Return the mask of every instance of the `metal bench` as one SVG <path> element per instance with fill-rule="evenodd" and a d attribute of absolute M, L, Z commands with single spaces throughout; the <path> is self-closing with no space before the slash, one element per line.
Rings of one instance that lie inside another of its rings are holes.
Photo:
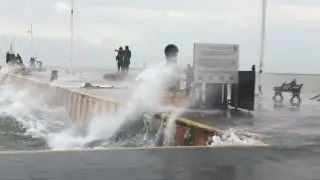
<path fill-rule="evenodd" d="M 291 92 L 292 94 L 292 98 L 289 100 L 292 101 L 295 99 L 293 98 L 297 98 L 300 103 L 301 101 L 300 95 L 303 84 L 298 85 L 297 83 L 296 85 L 296 81 L 295 78 L 292 82 L 288 83 L 283 83 L 282 86 L 278 87 L 273 87 L 275 95 L 274 93 L 273 99 L 275 100 L 277 96 L 280 96 L 282 101 L 285 98 L 282 95 L 283 92 Z"/>

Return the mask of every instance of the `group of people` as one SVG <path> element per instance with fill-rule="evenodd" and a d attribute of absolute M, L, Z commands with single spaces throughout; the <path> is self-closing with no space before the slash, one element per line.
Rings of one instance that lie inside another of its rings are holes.
<path fill-rule="evenodd" d="M 12 66 L 17 66 L 23 68 L 25 68 L 25 66 L 23 62 L 22 58 L 19 53 L 16 55 L 13 53 L 11 53 L 7 52 L 6 55 L 6 63 Z M 31 57 L 30 60 L 30 67 L 33 68 L 40 68 L 41 70 L 42 66 L 42 62 L 41 61 L 37 61 L 35 57 Z"/>
<path fill-rule="evenodd" d="M 42 62 L 41 61 L 37 61 L 35 57 L 31 57 L 30 60 L 30 67 L 33 68 L 37 68 L 37 67 L 41 69 L 42 67 Z"/>
<path fill-rule="evenodd" d="M 8 52 L 6 54 L 6 63 L 13 66 L 18 66 L 23 68 L 25 67 L 21 57 L 20 54 L 14 55 L 16 54 L 12 54 Z"/>
<path fill-rule="evenodd" d="M 25 66 L 23 62 L 22 58 L 19 53 L 16 54 L 14 53 L 12 45 L 11 44 L 9 50 L 6 54 L 6 63 L 12 66 L 17 66 L 23 68 L 25 68 Z M 30 60 L 30 67 L 33 68 L 37 68 L 41 69 L 42 67 L 42 63 L 41 61 L 37 61 L 35 57 L 31 57 Z"/>
<path fill-rule="evenodd" d="M 125 46 L 125 50 L 121 45 L 118 50 L 114 50 L 119 53 L 117 54 L 116 58 L 118 70 L 118 74 L 120 72 L 126 74 L 128 73 L 130 63 L 131 55 L 131 51 L 129 50 L 129 46 Z"/>

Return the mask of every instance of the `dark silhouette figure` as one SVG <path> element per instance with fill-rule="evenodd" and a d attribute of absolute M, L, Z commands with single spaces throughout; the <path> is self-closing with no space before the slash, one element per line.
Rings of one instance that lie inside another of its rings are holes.
<path fill-rule="evenodd" d="M 19 67 L 22 63 L 23 65 L 22 60 L 22 59 L 19 53 L 16 55 L 16 63 Z"/>
<path fill-rule="evenodd" d="M 124 72 L 124 66 L 123 68 L 124 62 L 124 53 L 123 46 L 122 48 L 120 45 L 119 50 L 114 50 L 118 52 L 117 57 L 116 55 L 116 59 L 118 67 L 118 74 L 121 70 L 121 72 Z"/>
<path fill-rule="evenodd" d="M 17 54 L 16 59 L 16 64 L 20 67 L 24 68 L 25 67 L 21 57 L 20 54 Z"/>
<path fill-rule="evenodd" d="M 9 50 L 6 54 L 6 63 L 13 66 L 14 65 L 16 64 L 16 57 L 14 52 L 13 49 L 12 45 L 11 44 Z"/>
<path fill-rule="evenodd" d="M 130 65 L 131 55 L 131 51 L 129 50 L 129 46 L 125 46 L 124 55 L 124 65 L 123 63 L 124 69 L 124 73 L 128 73 L 129 65 Z"/>
<path fill-rule="evenodd" d="M 34 57 L 31 57 L 30 60 L 30 64 L 31 68 L 35 68 L 36 66 L 35 65 L 35 61 L 36 61 Z"/>
<path fill-rule="evenodd" d="M 58 79 L 58 71 L 56 70 L 52 70 L 50 80 L 49 79 L 50 82 L 55 80 Z"/>
<path fill-rule="evenodd" d="M 8 51 L 6 54 L 6 63 L 8 64 L 10 60 L 10 55 Z"/>
<path fill-rule="evenodd" d="M 37 64 L 39 69 L 43 68 L 42 67 L 42 61 L 36 61 Z"/>
<path fill-rule="evenodd" d="M 6 63 L 12 65 L 14 65 L 16 61 L 16 59 L 15 54 L 14 54 L 7 52 L 6 55 Z"/>
<path fill-rule="evenodd" d="M 22 60 L 20 60 L 18 61 L 19 65 L 18 63 L 19 67 L 24 68 L 25 68 L 25 66 Z"/>
<path fill-rule="evenodd" d="M 18 53 L 16 57 L 18 61 L 19 60 L 23 60 L 22 59 L 19 53 Z"/>

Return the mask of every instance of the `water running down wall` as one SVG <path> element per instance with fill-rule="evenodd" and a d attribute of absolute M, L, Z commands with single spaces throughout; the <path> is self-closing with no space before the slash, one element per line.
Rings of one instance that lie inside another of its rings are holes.
<path fill-rule="evenodd" d="M 171 118 L 167 116 L 164 119 L 174 122 L 170 129 L 164 126 L 166 128 L 157 128 L 158 125 L 151 125 L 145 126 L 145 121 L 162 123 L 158 120 L 164 118 L 159 114 L 156 115 L 156 121 L 149 121 L 153 115 L 150 111 L 146 113 L 141 111 L 141 106 L 137 106 L 137 102 L 134 101 L 130 104 L 125 106 L 119 103 L 106 98 L 96 97 L 76 90 L 72 90 L 51 85 L 18 75 L 8 74 L 2 74 L 1 79 L 1 84 L 13 84 L 21 89 L 30 89 L 31 94 L 33 94 L 35 99 L 42 96 L 41 101 L 46 102 L 46 106 L 52 109 L 62 109 L 65 114 L 62 121 L 69 122 L 70 125 L 56 133 L 48 133 L 46 138 L 50 139 L 48 145 L 51 148 L 73 148 L 77 147 L 82 148 L 87 147 L 108 146 L 144 146 L 167 145 L 175 143 L 183 143 L 186 133 L 178 130 L 183 130 L 187 131 L 187 127 L 198 127 L 202 134 L 198 131 L 199 137 L 193 137 L 195 141 L 205 146 L 204 135 L 209 136 L 217 135 L 221 137 L 222 132 L 216 129 L 202 125 L 183 119 L 179 118 L 175 115 Z M 254 140 L 242 141 L 238 137 L 234 136 L 236 140 L 228 143 L 254 144 Z M 166 134 L 168 137 L 159 144 L 159 133 Z M 224 143 L 221 139 L 214 136 L 215 142 Z M 126 128 L 123 124 L 127 124 L 127 128 L 131 131 L 129 133 Z M 121 138 L 125 138 L 120 141 L 115 142 L 115 140 L 121 140 Z M 224 139 L 228 139 L 229 136 L 225 136 Z M 195 144 L 187 144 L 190 145 L 197 145 Z"/>

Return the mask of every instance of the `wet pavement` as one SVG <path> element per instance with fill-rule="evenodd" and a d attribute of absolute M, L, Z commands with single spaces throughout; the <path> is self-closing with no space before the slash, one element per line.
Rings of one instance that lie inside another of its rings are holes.
<path fill-rule="evenodd" d="M 59 79 L 49 83 L 56 86 L 63 87 L 73 90 L 75 90 L 93 95 L 99 97 L 107 98 L 118 102 L 123 103 L 130 99 L 133 93 L 131 89 L 135 87 L 135 84 L 131 81 L 120 82 L 114 81 L 108 81 L 103 79 L 101 73 L 101 76 L 87 76 L 84 74 L 75 73 L 73 74 L 68 74 L 62 71 L 63 72 L 59 72 Z M 50 71 L 43 72 L 33 72 L 29 75 L 27 77 L 41 82 L 48 83 L 50 78 Z M 84 88 L 86 81 L 90 83 L 94 86 L 99 86 L 102 88 Z"/>
<path fill-rule="evenodd" d="M 181 116 L 211 126 L 224 130 L 233 129 L 239 131 L 254 133 L 262 139 L 262 141 L 270 145 L 295 145 L 316 144 L 320 144 L 320 107 L 319 102 L 313 101 L 306 97 L 303 100 L 302 104 L 292 104 L 289 100 L 289 95 L 285 96 L 285 100 L 282 102 L 276 102 L 272 100 L 272 94 L 265 95 L 256 98 L 256 108 L 254 112 L 242 111 L 238 112 L 233 110 L 220 110 L 204 112 L 192 112 L 190 113 L 186 112 Z"/>
<path fill-rule="evenodd" d="M 233 180 L 268 180 L 272 179 L 291 180 L 315 180 L 320 178 L 320 155 L 319 146 L 298 146 L 296 147 L 255 147 L 229 147 L 207 148 L 174 148 L 115 150 L 77 151 L 62 151 L 58 152 L 52 151 L 43 152 L 5 153 L 0 153 L 0 175 L 1 179 L 29 180 L 111 180 L 119 179 L 142 180 L 150 180 L 154 179 L 161 180 L 193 180 L 198 179 L 205 180 L 210 179 Z"/>

